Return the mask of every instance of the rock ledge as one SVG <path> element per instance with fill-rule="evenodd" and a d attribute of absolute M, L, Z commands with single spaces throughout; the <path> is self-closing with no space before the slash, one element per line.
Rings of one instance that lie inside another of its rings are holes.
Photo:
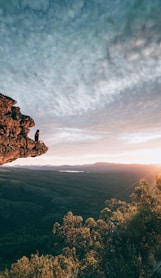
<path fill-rule="evenodd" d="M 14 106 L 17 102 L 11 98 L 0 93 L 0 165 L 16 160 L 18 158 L 33 157 L 38 156 L 45 153 L 48 149 L 46 145 L 41 141 L 37 143 L 33 140 L 27 137 L 31 127 L 35 125 L 34 121 L 31 117 L 21 114 L 19 107 Z"/>

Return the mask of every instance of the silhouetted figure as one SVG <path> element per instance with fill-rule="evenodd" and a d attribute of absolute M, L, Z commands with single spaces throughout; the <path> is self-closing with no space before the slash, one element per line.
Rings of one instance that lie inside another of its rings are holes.
<path fill-rule="evenodd" d="M 35 134 L 35 142 L 37 142 L 38 144 L 39 140 L 39 130 L 37 130 Z"/>

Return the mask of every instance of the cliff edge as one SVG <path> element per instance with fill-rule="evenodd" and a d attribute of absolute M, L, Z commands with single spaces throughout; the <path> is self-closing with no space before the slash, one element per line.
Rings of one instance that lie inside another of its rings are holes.
<path fill-rule="evenodd" d="M 46 145 L 41 141 L 37 143 L 31 139 L 27 136 L 30 130 L 30 127 L 33 127 L 35 125 L 34 121 L 31 117 L 21 114 L 19 107 L 14 106 L 17 102 L 11 98 L 0 93 L 0 165 L 16 160 L 18 158 L 33 157 L 41 155 L 45 153 L 48 149 Z"/>

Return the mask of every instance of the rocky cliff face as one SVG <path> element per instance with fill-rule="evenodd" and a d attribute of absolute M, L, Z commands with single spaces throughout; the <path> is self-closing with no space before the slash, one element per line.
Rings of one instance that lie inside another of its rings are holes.
<path fill-rule="evenodd" d="M 37 143 L 31 139 L 27 136 L 30 130 L 30 127 L 33 127 L 35 124 L 32 118 L 28 116 L 21 114 L 19 107 L 14 106 L 17 102 L 9 97 L 5 96 L 0 93 L 0 165 L 10 162 L 17 159 L 17 158 L 32 157 L 38 156 L 46 152 L 48 149 L 45 144 L 41 141 Z"/>

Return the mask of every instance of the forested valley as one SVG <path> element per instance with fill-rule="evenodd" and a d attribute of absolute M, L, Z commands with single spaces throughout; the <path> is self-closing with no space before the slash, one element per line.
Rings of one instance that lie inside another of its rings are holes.
<path fill-rule="evenodd" d="M 145 179 L 140 179 L 135 186 L 133 191 L 130 195 L 129 201 L 123 201 L 117 198 L 111 198 L 105 201 L 105 206 L 101 210 L 98 218 L 90 217 L 83 219 L 82 215 L 75 215 L 72 211 L 68 211 L 60 222 L 56 221 L 53 225 L 51 244 L 54 251 L 50 253 L 39 254 L 39 251 L 29 256 L 23 256 L 6 269 L 1 271 L 0 278 L 65 278 L 69 277 L 74 278 L 103 278 L 107 277 L 114 278 L 123 278 L 127 277 L 136 278 L 140 278 L 161 277 L 160 271 L 161 259 L 161 175 L 157 175 L 154 183 L 150 183 Z"/>

